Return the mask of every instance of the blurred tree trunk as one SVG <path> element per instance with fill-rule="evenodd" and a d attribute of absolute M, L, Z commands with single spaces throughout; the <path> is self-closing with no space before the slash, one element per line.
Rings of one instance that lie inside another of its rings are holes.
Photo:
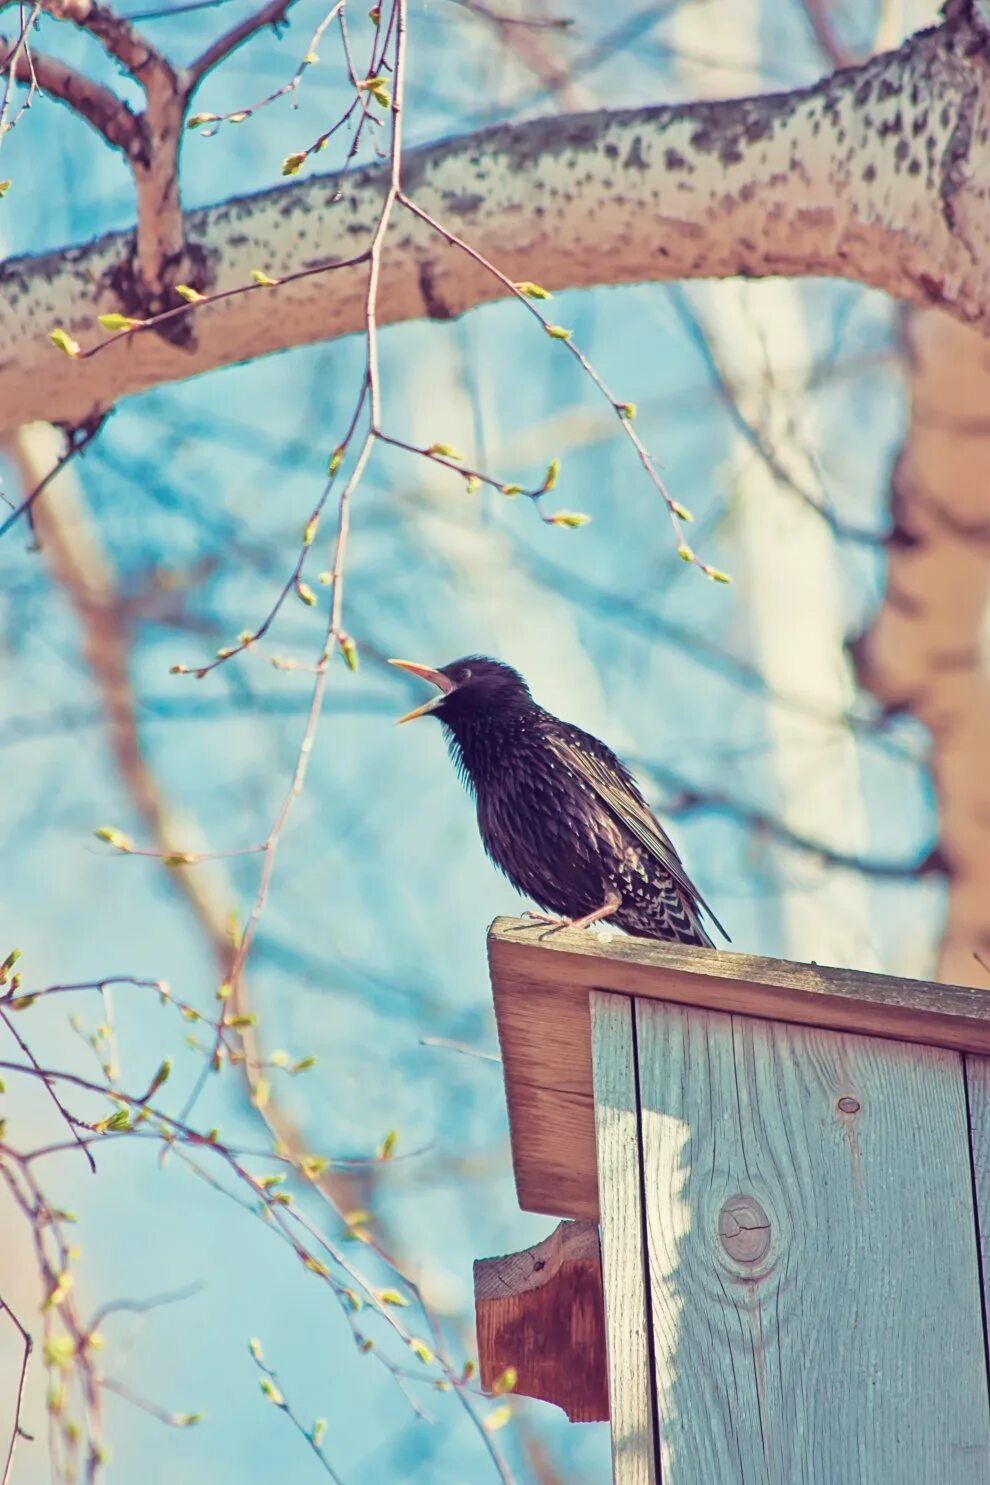
<path fill-rule="evenodd" d="M 939 977 L 960 983 L 988 984 L 988 975 L 973 958 L 977 952 L 990 962 L 990 533 L 990 348 L 986 340 L 935 310 L 908 314 L 903 325 L 910 421 L 891 481 L 892 528 L 886 598 L 872 625 L 853 649 L 861 682 L 888 708 L 907 710 L 927 726 L 932 736 L 932 772 L 939 814 L 939 846 L 949 874 L 948 915 L 938 963 Z"/>

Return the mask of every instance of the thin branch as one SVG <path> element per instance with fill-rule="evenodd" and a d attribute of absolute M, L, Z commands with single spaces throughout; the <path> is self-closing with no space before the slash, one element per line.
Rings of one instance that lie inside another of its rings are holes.
<path fill-rule="evenodd" d="M 662 807 L 663 812 L 672 816 L 708 813 L 723 815 L 751 828 L 754 832 L 801 851 L 832 867 L 855 871 L 874 878 L 897 881 L 917 881 L 926 876 L 944 873 L 947 867 L 936 846 L 932 846 L 913 860 L 901 861 L 870 857 L 834 849 L 823 842 L 795 831 L 763 809 L 736 799 L 721 791 L 698 788 L 661 762 L 641 761 L 637 766 L 655 777 L 671 794 Z"/>
<path fill-rule="evenodd" d="M 31 1436 L 24 1432 L 21 1421 L 27 1372 L 33 1348 L 33 1339 L 5 1300 L 0 1299 L 0 1306 L 5 1312 L 20 1335 L 23 1348 L 21 1365 L 15 1399 L 15 1409 L 11 1435 L 0 1485 L 9 1485 L 17 1442 L 20 1437 L 30 1440 Z"/>
<path fill-rule="evenodd" d="M 51 1083 L 44 1079 L 44 1072 L 30 1047 L 12 1023 L 6 1011 L 0 1008 L 0 1017 L 22 1052 L 29 1060 L 41 1076 L 49 1095 L 76 1143 L 83 1152 L 92 1173 L 96 1172 L 95 1160 L 79 1133 L 75 1119 L 69 1113 Z"/>
<path fill-rule="evenodd" d="M 816 44 L 833 69 L 840 69 L 854 66 L 858 60 L 857 56 L 845 46 L 834 29 L 832 7 L 827 0 L 800 0 L 800 4 L 803 9 Z"/>
<path fill-rule="evenodd" d="M 171 20 L 187 14 L 207 9 L 215 9 L 232 2 L 229 0 L 188 0 L 184 3 L 142 11 L 125 13 L 123 18 L 130 22 L 139 22 L 161 20 Z"/>
<path fill-rule="evenodd" d="M 106 419 L 107 414 L 101 414 L 87 425 L 70 434 L 68 446 L 46 473 L 37 480 L 26 497 L 0 525 L 0 539 L 25 515 L 31 512 L 33 507 L 48 486 L 78 455 L 82 454 L 99 433 Z"/>
<path fill-rule="evenodd" d="M 6 52 L 5 59 L 0 66 L 0 71 L 4 76 L 3 96 L 0 105 L 0 147 L 4 134 L 13 128 L 20 116 L 30 105 L 37 83 L 29 41 L 30 32 L 40 12 L 41 7 L 40 0 L 36 0 L 26 18 L 21 7 L 22 25 L 16 41 L 12 45 L 4 38 L 0 38 L 0 53 Z M 22 62 L 29 90 L 27 99 L 12 122 L 7 123 L 13 85 Z"/>
<path fill-rule="evenodd" d="M 838 539 L 875 547 L 884 542 L 883 532 L 856 526 L 843 520 L 811 490 L 801 483 L 783 464 L 771 438 L 765 430 L 747 418 L 740 405 L 739 391 L 732 381 L 682 286 L 673 284 L 668 291 L 668 297 L 678 317 L 704 362 L 716 391 L 741 436 L 759 457 L 777 482 L 789 489 L 801 502 L 818 515 Z"/>
<path fill-rule="evenodd" d="M 265 26 L 271 26 L 277 35 L 279 26 L 285 23 L 286 14 L 296 0 L 268 0 L 259 10 L 237 23 L 207 47 L 186 71 L 186 97 L 190 98 L 208 73 Z"/>
<path fill-rule="evenodd" d="M 53 56 L 32 48 L 30 54 L 17 42 L 12 44 L 7 38 L 0 37 L 0 72 L 9 67 L 15 81 L 28 86 L 36 82 L 41 91 L 66 104 L 95 129 L 107 143 L 131 158 L 142 148 L 141 122 L 125 103 L 108 90 Z M 0 135 L 5 127 L 0 115 Z"/>

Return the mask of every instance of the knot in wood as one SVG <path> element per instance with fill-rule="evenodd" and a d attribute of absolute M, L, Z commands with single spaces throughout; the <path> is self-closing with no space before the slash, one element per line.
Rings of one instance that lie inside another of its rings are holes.
<path fill-rule="evenodd" d="M 764 1259 L 770 1249 L 772 1230 L 770 1219 L 760 1202 L 752 1195 L 738 1193 L 726 1200 L 720 1211 L 718 1221 L 719 1239 L 726 1253 L 738 1264 L 753 1265 Z"/>
<path fill-rule="evenodd" d="M 838 1107 L 841 1112 L 848 1114 L 854 1114 L 859 1112 L 861 1106 L 858 1100 L 851 1096 L 843 1096 L 838 1101 Z"/>

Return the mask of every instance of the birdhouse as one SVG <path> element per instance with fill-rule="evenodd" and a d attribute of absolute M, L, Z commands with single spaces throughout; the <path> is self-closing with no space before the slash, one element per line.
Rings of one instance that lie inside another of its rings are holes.
<path fill-rule="evenodd" d="M 481 1380 L 488 1385 L 513 1365 L 519 1393 L 557 1403 L 575 1420 L 610 1419 L 614 1485 L 976 1485 L 990 1481 L 990 1405 L 986 1324 L 990 1254 L 990 996 L 986 992 L 670 944 L 565 930 L 545 937 L 530 923 L 500 918 L 488 938 L 518 1201 L 525 1210 L 567 1219 L 534 1250 L 476 1263 L 475 1289 Z"/>

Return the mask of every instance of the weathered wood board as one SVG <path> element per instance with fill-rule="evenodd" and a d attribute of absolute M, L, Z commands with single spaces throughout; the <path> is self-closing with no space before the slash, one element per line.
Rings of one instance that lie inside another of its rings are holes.
<path fill-rule="evenodd" d="M 641 1159 L 632 1004 L 627 998 L 592 992 L 591 1005 L 596 1122 L 602 1212 L 602 1255 L 613 1471 L 613 1485 L 656 1485 L 656 1448 L 651 1378 L 644 1222 L 640 1180 Z"/>
<path fill-rule="evenodd" d="M 970 1128 L 970 1143 L 977 1238 L 981 1255 L 981 1275 L 983 1287 L 984 1323 L 986 1329 L 990 1315 L 990 1058 L 971 1056 L 964 1058 Z M 988 1366 L 990 1370 L 990 1329 L 986 1335 Z"/>
<path fill-rule="evenodd" d="M 651 1337 L 663 1485 L 839 1485 L 973 1485 L 990 1480 L 990 1420 L 963 1064 L 957 1053 L 638 1000 L 632 1040 L 638 1067 L 642 1169 L 612 1169 L 610 1182 L 643 1183 L 651 1312 Z M 620 1307 L 612 1315 L 606 1286 L 607 1324 L 622 1338 L 629 1319 Z M 614 1218 L 603 1209 L 604 1232 Z"/>
<path fill-rule="evenodd" d="M 586 932 L 563 931 L 547 937 L 529 920 L 498 919 L 489 932 L 489 952 L 496 1013 L 503 1058 L 517 1192 L 522 1209 L 562 1216 L 596 1218 L 599 1210 L 593 1098 L 589 994 L 594 988 L 649 999 L 759 1016 L 768 1020 L 824 1027 L 990 1055 L 990 994 L 974 988 L 938 985 L 616 936 L 606 943 Z"/>

